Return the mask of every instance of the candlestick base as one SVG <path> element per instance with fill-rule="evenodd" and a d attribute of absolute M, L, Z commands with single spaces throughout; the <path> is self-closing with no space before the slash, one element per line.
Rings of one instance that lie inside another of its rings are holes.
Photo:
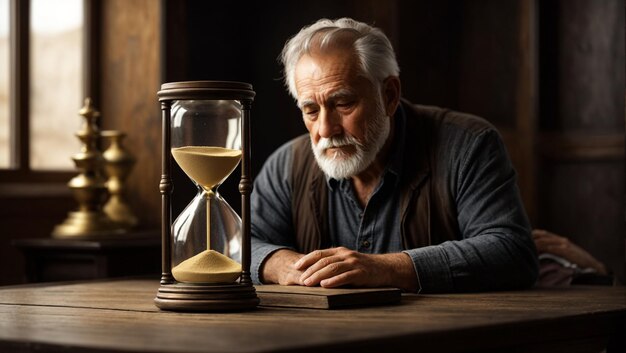
<path fill-rule="evenodd" d="M 126 231 L 117 224 L 111 221 L 103 212 L 83 211 L 76 211 L 72 212 L 69 212 L 67 219 L 61 224 L 56 226 L 51 235 L 56 238 L 79 237 L 99 237 L 123 234 Z"/>

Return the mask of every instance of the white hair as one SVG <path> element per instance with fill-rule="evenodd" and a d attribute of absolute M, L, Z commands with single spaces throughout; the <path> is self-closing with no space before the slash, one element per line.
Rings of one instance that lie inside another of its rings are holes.
<path fill-rule="evenodd" d="M 359 61 L 362 74 L 376 86 L 380 86 L 383 80 L 390 76 L 399 76 L 399 68 L 392 45 L 384 33 L 379 29 L 349 18 L 342 18 L 337 20 L 321 19 L 309 26 L 303 28 L 293 37 L 286 42 L 281 54 L 281 60 L 284 67 L 285 83 L 290 94 L 297 100 L 294 73 L 296 64 L 303 55 L 310 53 L 312 49 L 322 49 L 332 45 L 344 37 L 340 36 L 348 32 L 354 34 L 352 47 Z"/>

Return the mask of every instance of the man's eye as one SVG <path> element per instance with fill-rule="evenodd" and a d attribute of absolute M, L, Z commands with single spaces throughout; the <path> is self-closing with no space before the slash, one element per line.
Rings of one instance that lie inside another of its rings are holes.
<path fill-rule="evenodd" d="M 343 109 L 349 108 L 353 106 L 354 104 L 355 103 L 351 101 L 349 102 L 338 102 L 336 105 L 336 107 Z"/>
<path fill-rule="evenodd" d="M 304 110 L 303 113 L 308 119 L 313 119 L 317 116 L 318 112 L 318 110 Z"/>

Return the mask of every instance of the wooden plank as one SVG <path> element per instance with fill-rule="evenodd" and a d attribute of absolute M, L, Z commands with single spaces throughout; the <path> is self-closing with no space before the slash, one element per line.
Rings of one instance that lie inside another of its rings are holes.
<path fill-rule="evenodd" d="M 491 309 L 509 310 L 513 313 L 525 314 L 530 318 L 542 318 L 553 317 L 564 314 L 583 314 L 591 311 L 596 312 L 600 309 L 607 311 L 617 310 L 626 311 L 626 287 L 617 287 L 576 286 L 561 288 L 538 288 L 533 290 L 504 292 L 422 295 L 404 294 L 400 306 L 381 307 L 375 310 L 401 312 L 418 303 L 426 302 L 429 304 L 419 308 L 420 312 L 464 308 L 464 311 L 473 311 L 477 313 Z M 33 289 L 29 286 L 15 286 L 0 290 L 0 304 L 15 305 L 58 306 L 138 311 L 158 312 L 152 301 L 159 286 L 158 278 L 152 279 L 126 279 L 42 285 Z M 376 308 L 350 309 L 355 312 L 368 311 Z"/>
<path fill-rule="evenodd" d="M 401 298 L 401 290 L 396 288 L 346 288 L 330 289 L 319 287 L 285 286 L 276 285 L 264 285 L 255 287 L 261 301 L 260 305 L 267 306 L 305 308 L 324 309 L 333 309 L 357 306 L 365 306 L 389 304 L 394 304 L 399 302 Z"/>
<path fill-rule="evenodd" d="M 102 113 L 101 128 L 119 130 L 128 134 L 123 145 L 136 159 L 136 163 L 126 181 L 127 200 L 144 228 L 155 228 L 159 226 L 160 196 L 158 189 L 161 160 L 160 149 L 161 131 L 159 106 L 156 95 L 160 85 L 160 62 L 159 58 L 160 46 L 159 34 L 161 11 L 160 3 L 150 0 L 110 0 L 102 2 L 101 35 L 101 80 L 100 84 L 101 104 L 97 107 Z"/>
<path fill-rule="evenodd" d="M 87 308 L 121 310 L 142 311 L 158 311 L 152 301 L 156 295 L 159 284 L 158 279 L 153 280 L 138 280 L 98 281 L 87 283 L 64 283 L 56 285 L 49 285 L 36 290 L 31 290 L 30 287 L 23 288 L 16 286 L 0 291 L 0 304 L 26 305 L 33 306 L 51 306 L 77 308 Z"/>
<path fill-rule="evenodd" d="M 616 133 L 596 135 L 585 132 L 572 133 L 562 132 L 543 132 L 539 138 L 539 149 L 542 157 L 550 160 L 563 161 L 586 162 L 593 162 L 610 160 L 615 161 L 623 161 L 624 157 L 625 138 L 623 133 Z"/>
<path fill-rule="evenodd" d="M 538 58 L 537 15 L 536 2 L 532 0 L 520 0 L 518 3 L 519 11 L 517 35 L 518 41 L 518 48 L 520 55 L 516 81 L 515 96 L 515 143 L 506 144 L 508 148 L 516 146 L 518 153 L 513 161 L 519 176 L 518 182 L 522 199 L 529 218 L 532 224 L 536 224 L 537 216 L 537 204 L 536 169 L 537 165 L 535 153 L 536 132 L 538 109 L 538 77 L 539 73 Z"/>

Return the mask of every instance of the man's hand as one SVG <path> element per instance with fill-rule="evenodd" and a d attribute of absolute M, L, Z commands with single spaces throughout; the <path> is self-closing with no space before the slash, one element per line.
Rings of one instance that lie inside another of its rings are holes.
<path fill-rule="evenodd" d="M 538 253 L 550 253 L 561 257 L 576 265 L 581 268 L 592 268 L 602 275 L 607 275 L 607 268 L 599 261 L 586 251 L 572 242 L 568 238 L 543 230 L 536 229 L 532 231 L 533 239 L 537 247 Z"/>
<path fill-rule="evenodd" d="M 261 269 L 262 279 L 260 280 L 264 283 L 277 283 L 283 285 L 303 285 L 299 279 L 303 272 L 295 268 L 294 263 L 305 255 L 286 249 L 280 249 L 268 256 Z"/>
<path fill-rule="evenodd" d="M 300 258 L 294 265 L 295 270 L 303 272 L 297 282 L 307 286 L 313 286 L 320 285 L 327 288 L 349 285 L 363 287 L 379 287 L 390 286 L 413 292 L 417 290 L 417 279 L 411 258 L 405 253 L 382 254 L 378 255 L 363 254 L 343 247 L 314 251 Z"/>

